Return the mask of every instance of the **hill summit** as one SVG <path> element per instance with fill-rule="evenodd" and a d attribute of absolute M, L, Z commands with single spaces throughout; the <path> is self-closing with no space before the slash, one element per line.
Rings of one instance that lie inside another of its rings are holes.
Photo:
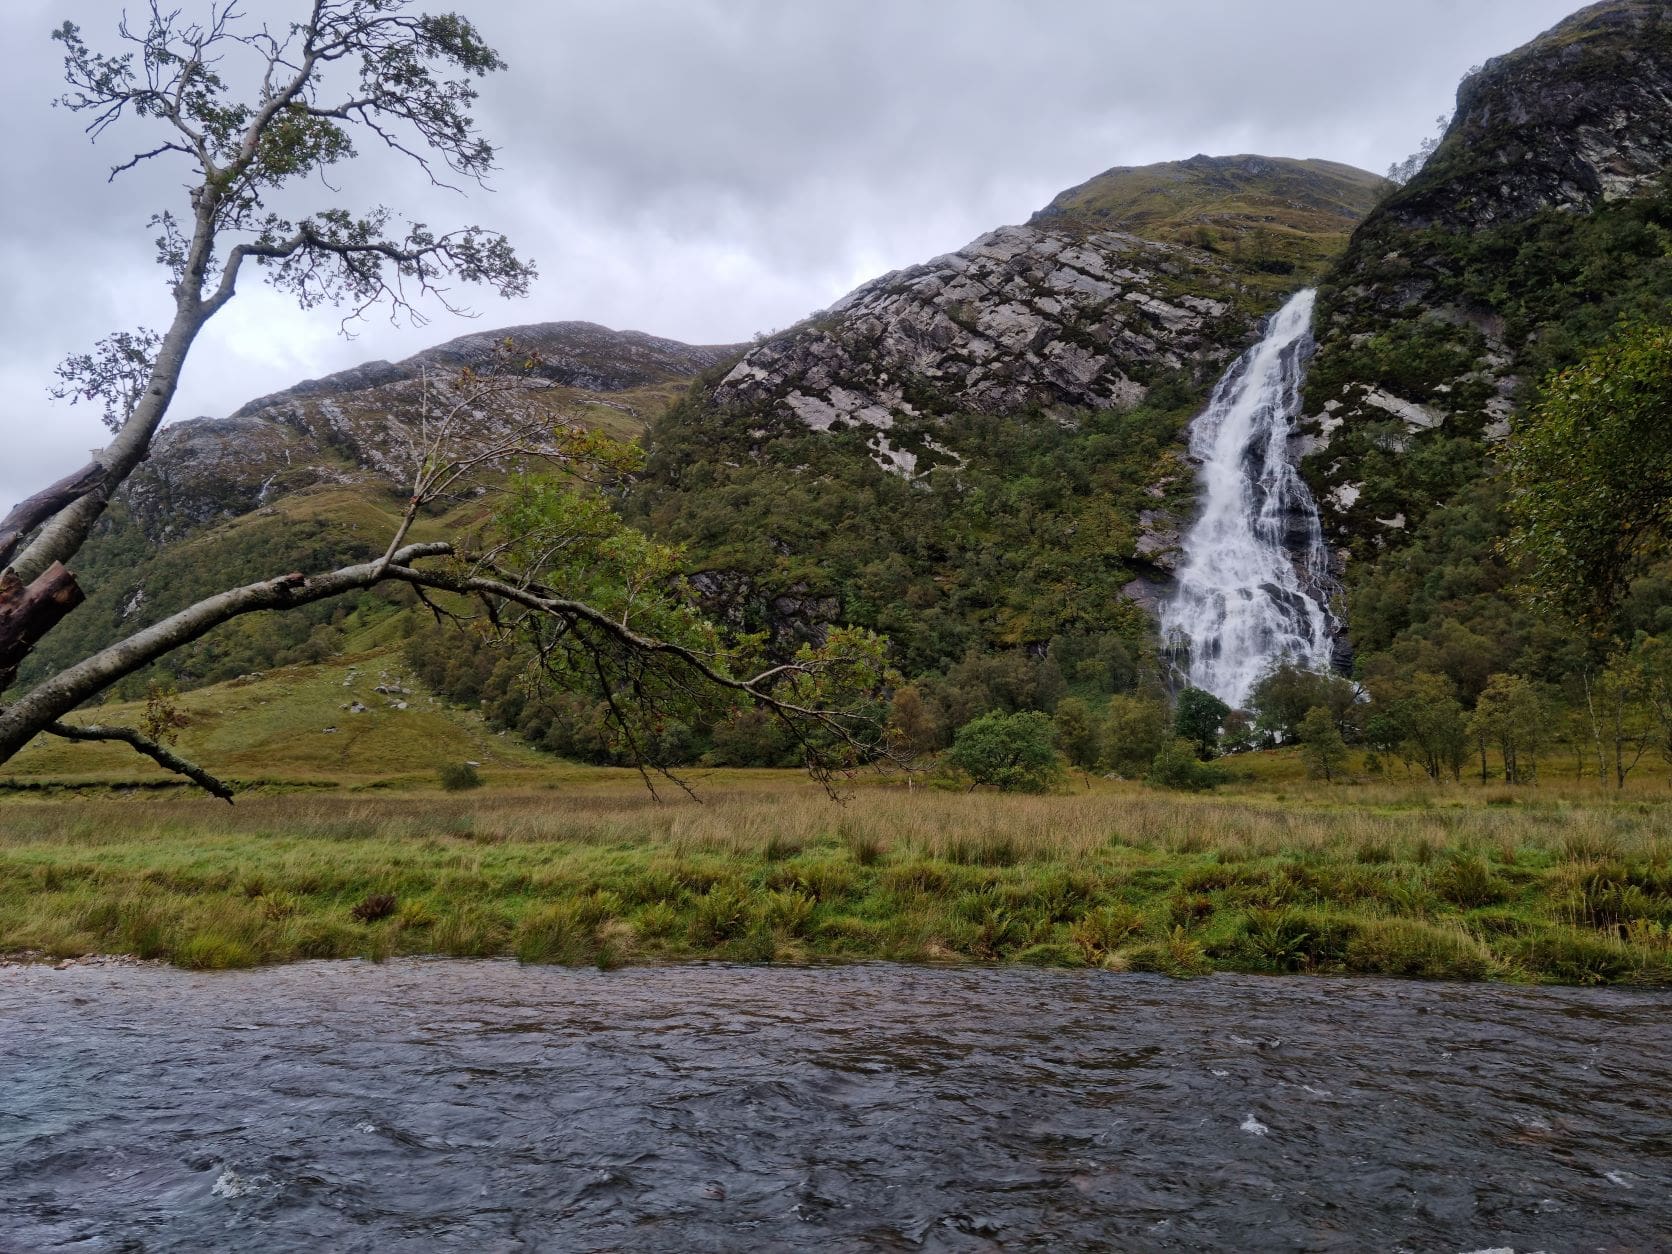
<path fill-rule="evenodd" d="M 1376 175 L 1333 163 L 1247 156 L 1197 157 L 1187 161 L 1112 170 L 1063 193 L 1025 225 L 1002 227 L 945 256 L 877 278 L 814 317 L 752 349 L 712 392 L 712 404 L 734 413 L 785 416 L 817 430 L 865 428 L 877 460 L 911 474 L 935 437 L 912 429 L 945 414 L 1013 412 L 1035 406 L 1059 409 L 1129 408 L 1141 402 L 1159 377 L 1182 374 L 1200 386 L 1252 340 L 1258 320 L 1344 248 L 1349 232 L 1390 186 Z"/>

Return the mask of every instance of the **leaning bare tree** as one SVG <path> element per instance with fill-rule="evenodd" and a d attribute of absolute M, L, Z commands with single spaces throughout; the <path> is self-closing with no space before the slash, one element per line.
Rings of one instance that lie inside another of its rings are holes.
<path fill-rule="evenodd" d="M 557 676 L 583 674 L 602 687 L 630 741 L 636 717 L 711 694 L 763 704 L 794 727 L 816 770 L 866 751 L 871 739 L 860 696 L 880 663 L 876 643 L 845 635 L 786 664 L 747 666 L 748 652 L 724 648 L 695 616 L 656 546 L 600 542 L 599 520 L 575 530 L 586 497 L 519 479 L 495 520 L 470 538 L 412 542 L 408 530 L 424 507 L 481 468 L 536 458 L 577 471 L 620 463 L 573 432 L 513 432 L 477 439 L 460 427 L 473 405 L 458 405 L 412 432 L 414 477 L 405 518 L 381 554 L 332 571 L 283 573 L 209 597 L 74 663 L 13 697 L 21 663 L 85 596 L 69 566 L 117 489 L 147 456 L 197 337 L 252 272 L 308 308 L 329 304 L 356 318 L 379 306 L 421 321 L 421 301 L 448 303 L 450 283 L 486 284 L 507 297 L 525 293 L 535 273 L 500 234 L 473 225 L 441 234 L 378 207 L 358 215 L 332 205 L 298 216 L 269 207 L 283 188 L 287 205 L 310 178 L 356 156 L 355 141 L 384 145 L 440 186 L 449 178 L 481 182 L 494 168 L 494 152 L 471 117 L 477 79 L 505 65 L 465 18 L 411 12 L 410 0 L 313 0 L 306 17 L 279 30 L 252 20 L 235 0 L 216 0 L 196 23 L 152 0 L 142 21 L 119 26 L 124 52 L 95 52 L 70 22 L 53 33 L 65 50 L 67 108 L 88 116 L 92 137 L 136 124 L 150 135 L 111 171 L 112 180 L 147 162 L 176 160 L 191 172 L 183 205 L 153 217 L 159 259 L 168 270 L 174 313 L 167 328 L 118 332 L 59 368 L 60 394 L 101 402 L 113 439 L 88 464 L 22 501 L 0 525 L 0 763 L 39 734 L 121 741 L 230 800 L 230 788 L 136 729 L 66 723 L 63 717 L 111 685 L 237 616 L 290 608 L 381 584 L 409 584 L 444 614 L 469 600 L 495 629 L 522 631 L 542 666 Z M 623 566 L 600 585 L 597 563 Z"/>

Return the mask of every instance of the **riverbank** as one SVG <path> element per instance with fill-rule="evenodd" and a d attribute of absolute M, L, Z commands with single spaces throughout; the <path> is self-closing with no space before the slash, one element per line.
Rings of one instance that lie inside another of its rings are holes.
<path fill-rule="evenodd" d="M 1178 797 L 1133 788 L 1037 798 L 865 789 L 841 807 L 785 777 L 783 787 L 705 791 L 703 801 L 662 802 L 624 788 L 244 797 L 234 809 L 205 800 L 10 801 L 0 816 L 0 952 L 38 951 L 51 959 L 112 952 L 212 970 L 310 958 L 436 954 L 603 966 L 678 960 L 1016 963 L 1194 974 L 1215 970 L 1340 972 L 1433 978 L 1640 984 L 1672 984 L 1672 843 L 1665 804 L 1598 794 L 1363 788 L 1298 796 Z"/>

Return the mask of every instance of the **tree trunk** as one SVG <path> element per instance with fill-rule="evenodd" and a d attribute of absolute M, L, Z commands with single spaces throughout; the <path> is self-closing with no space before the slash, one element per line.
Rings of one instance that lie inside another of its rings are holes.
<path fill-rule="evenodd" d="M 1597 712 L 1589 672 L 1583 673 L 1583 679 L 1588 713 L 1595 743 L 1599 785 L 1605 784 L 1608 776 L 1604 750 L 1601 719 Z"/>
<path fill-rule="evenodd" d="M 0 569 L 4 569 L 26 534 L 98 485 L 106 472 L 100 463 L 94 461 L 28 498 L 14 507 L 0 524 Z"/>
<path fill-rule="evenodd" d="M 73 574 L 55 561 L 37 578 L 27 585 L 9 570 L 0 576 L 0 693 L 14 681 L 19 666 L 36 642 L 85 599 Z"/>

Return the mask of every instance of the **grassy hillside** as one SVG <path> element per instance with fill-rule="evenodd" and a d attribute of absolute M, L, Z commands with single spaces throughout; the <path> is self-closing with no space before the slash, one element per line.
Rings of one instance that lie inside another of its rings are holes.
<path fill-rule="evenodd" d="M 396 651 L 378 650 L 349 654 L 322 665 L 284 667 L 183 694 L 177 701 L 187 720 L 177 747 L 181 753 L 228 780 L 247 785 L 338 787 L 434 784 L 441 766 L 476 760 L 487 777 L 500 782 L 548 778 L 556 764 L 551 758 L 487 730 L 477 715 L 438 702 L 406 672 Z M 158 786 L 183 784 L 123 745 L 76 744 L 42 736 L 0 770 L 0 784 Z M 71 719 L 135 726 L 144 708 L 141 702 L 112 702 Z M 378 693 L 378 687 L 406 690 Z"/>
<path fill-rule="evenodd" d="M 1231 257 L 1249 271 L 1246 282 L 1272 294 L 1288 292 L 1316 276 L 1340 254 L 1352 229 L 1391 188 L 1385 179 L 1353 167 L 1326 161 L 1247 156 L 1214 158 L 1202 157 L 1142 167 L 1117 167 L 1057 196 L 1035 221 L 1065 218 L 1092 226 L 1127 231 L 1150 239 L 1190 245 Z"/>

